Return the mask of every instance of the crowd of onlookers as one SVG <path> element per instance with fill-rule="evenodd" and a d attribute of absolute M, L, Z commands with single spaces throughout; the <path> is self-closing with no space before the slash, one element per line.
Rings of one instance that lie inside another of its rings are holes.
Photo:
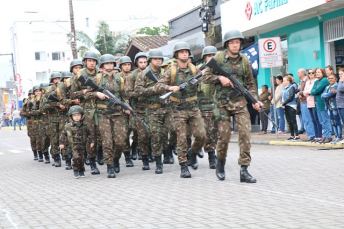
<path fill-rule="evenodd" d="M 15 131 L 17 125 L 20 131 L 21 129 L 21 127 L 26 125 L 26 118 L 21 116 L 20 115 L 20 111 L 15 109 L 10 113 L 3 113 L 1 118 L 0 119 L 0 128 L 3 127 L 9 127 L 13 126 L 14 128 Z"/>
<path fill-rule="evenodd" d="M 300 140 L 299 134 L 306 133 L 308 137 L 302 141 L 325 143 L 344 143 L 342 136 L 342 129 L 344 122 L 344 68 L 340 69 L 336 75 L 332 66 L 328 66 L 324 69 L 320 68 L 299 69 L 297 75 L 300 81 L 299 84 L 296 84 L 293 74 L 289 73 L 284 76 L 279 75 L 273 78 L 275 93 L 270 93 L 267 85 L 262 85 L 262 92 L 259 97 L 265 108 L 260 114 L 261 124 L 261 132 L 258 134 L 267 134 L 268 123 L 268 119 L 265 114 L 270 114 L 271 118 L 277 126 L 277 129 L 274 124 L 270 133 L 289 134 L 288 141 L 296 141 Z M 298 128 L 297 116 L 299 116 L 300 124 L 300 128 Z M 276 109 L 276 118 L 273 110 Z M 285 119 L 288 123 L 286 128 Z"/>

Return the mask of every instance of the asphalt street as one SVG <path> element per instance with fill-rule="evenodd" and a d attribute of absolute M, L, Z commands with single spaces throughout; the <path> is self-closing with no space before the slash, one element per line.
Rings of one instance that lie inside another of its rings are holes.
<path fill-rule="evenodd" d="M 34 161 L 26 131 L 0 130 L 0 228 L 344 228 L 344 182 L 343 173 L 344 149 L 329 149 L 323 150 L 319 148 L 292 146 L 252 145 L 252 163 L 248 171 L 259 181 L 255 184 L 239 183 L 238 148 L 237 143 L 230 143 L 226 167 L 226 181 L 219 181 L 215 175 L 215 170 L 209 169 L 207 158 L 199 159 L 199 170 L 191 170 L 192 179 L 180 179 L 180 168 L 178 164 L 164 165 L 164 172 L 161 176 L 154 173 L 155 164 L 150 163 L 151 171 L 142 171 L 142 162 L 136 160 L 134 168 L 126 168 L 123 156 L 121 160 L 121 171 L 115 179 L 107 179 L 106 166 L 99 166 L 101 175 L 91 175 L 89 167 L 86 167 L 86 178 L 74 179 L 72 171 L 67 171 L 64 167 L 56 168 L 46 164 Z"/>

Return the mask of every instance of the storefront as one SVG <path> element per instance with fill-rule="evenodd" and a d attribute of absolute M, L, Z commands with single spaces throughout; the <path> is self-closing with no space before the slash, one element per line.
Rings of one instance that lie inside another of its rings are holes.
<path fill-rule="evenodd" d="M 309 68 L 324 67 L 328 65 L 334 66 L 338 69 L 344 66 L 344 0 L 338 0 L 251 0 L 247 1 L 239 0 L 232 0 L 221 5 L 221 18 L 222 34 L 231 29 L 236 28 L 242 31 L 245 37 L 255 36 L 257 42 L 259 38 L 273 37 L 277 36 L 281 37 L 283 56 L 283 66 L 272 70 L 274 75 L 290 72 L 296 76 L 299 68 Z M 258 79 L 258 88 L 265 84 L 270 85 L 270 69 L 260 69 Z"/>

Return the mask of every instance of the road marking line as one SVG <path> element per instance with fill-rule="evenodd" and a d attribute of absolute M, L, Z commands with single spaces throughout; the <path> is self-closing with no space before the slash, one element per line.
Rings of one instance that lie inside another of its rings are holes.
<path fill-rule="evenodd" d="M 14 150 L 8 150 L 9 152 L 14 153 L 22 153 L 24 151 Z"/>
<path fill-rule="evenodd" d="M 3 155 L 5 153 L 0 152 L 0 155 Z"/>
<path fill-rule="evenodd" d="M 15 229 L 18 229 L 18 225 L 14 223 L 10 215 L 9 211 L 6 210 L 0 207 L 0 211 L 3 211 L 4 212 L 7 219 Z"/>

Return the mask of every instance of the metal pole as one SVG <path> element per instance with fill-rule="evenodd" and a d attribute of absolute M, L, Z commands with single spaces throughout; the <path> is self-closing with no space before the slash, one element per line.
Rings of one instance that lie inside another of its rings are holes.
<path fill-rule="evenodd" d="M 16 93 L 16 97 L 15 95 L 16 101 L 16 109 L 20 110 L 19 109 L 18 95 L 18 91 L 16 85 L 15 74 L 16 76 L 15 72 L 14 63 L 13 53 L 11 53 L 12 61 L 13 74 L 14 84 L 15 89 L 14 87 L 14 89 Z"/>
<path fill-rule="evenodd" d="M 72 0 L 69 0 L 70 17 L 71 28 L 71 32 L 73 37 L 73 41 L 71 43 L 71 47 L 72 51 L 73 59 L 77 59 L 77 55 L 76 42 L 75 25 L 74 24 L 74 16 L 73 9 Z"/>
<path fill-rule="evenodd" d="M 272 80 L 272 86 L 273 102 L 274 103 L 273 110 L 275 119 L 275 123 L 278 123 L 277 119 L 278 117 L 277 118 L 276 106 L 275 93 L 275 89 L 273 77 L 273 72 L 271 67 L 270 70 L 270 76 Z M 276 138 L 278 138 L 278 127 L 276 127 Z"/>

